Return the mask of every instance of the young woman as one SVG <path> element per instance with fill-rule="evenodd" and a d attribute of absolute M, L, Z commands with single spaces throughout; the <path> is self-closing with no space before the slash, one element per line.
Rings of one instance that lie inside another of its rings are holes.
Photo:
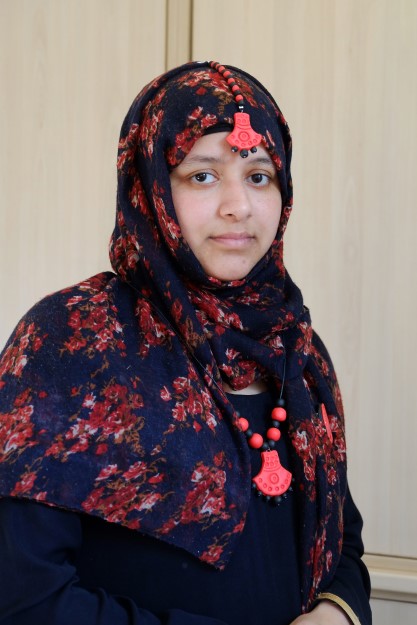
<path fill-rule="evenodd" d="M 4 350 L 0 364 L 0 624 L 171 625 L 323 625 L 370 624 L 369 579 L 362 561 L 361 519 L 347 488 L 343 409 L 335 374 L 325 347 L 311 327 L 309 312 L 283 264 L 283 236 L 292 207 L 291 142 L 288 126 L 272 97 L 257 80 L 240 70 L 213 63 L 189 63 L 162 75 L 142 90 L 124 121 L 119 142 L 117 217 L 109 251 L 115 274 L 108 271 L 43 299 L 21 320 Z"/>

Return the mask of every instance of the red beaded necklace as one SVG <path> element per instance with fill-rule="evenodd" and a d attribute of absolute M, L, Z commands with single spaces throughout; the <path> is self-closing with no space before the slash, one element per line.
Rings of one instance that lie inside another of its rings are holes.
<path fill-rule="evenodd" d="M 266 441 L 260 433 L 253 432 L 247 419 L 239 416 L 238 422 L 247 439 L 248 444 L 251 448 L 260 450 L 262 463 L 259 473 L 252 479 L 253 487 L 259 495 L 263 495 L 268 501 L 272 501 L 273 504 L 278 505 L 286 495 L 287 491 L 291 489 L 292 473 L 282 466 L 278 453 L 274 448 L 281 437 L 280 424 L 286 420 L 287 416 L 285 408 L 285 401 L 281 396 L 277 402 L 277 406 L 273 408 L 271 413 L 272 425 L 266 432 Z"/>

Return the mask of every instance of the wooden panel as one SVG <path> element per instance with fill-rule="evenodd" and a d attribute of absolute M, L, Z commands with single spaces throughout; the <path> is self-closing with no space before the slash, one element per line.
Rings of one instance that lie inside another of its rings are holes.
<path fill-rule="evenodd" d="M 365 557 L 365 561 L 371 576 L 372 594 L 373 598 L 387 599 L 417 604 L 417 559 L 392 557 L 367 554 Z"/>
<path fill-rule="evenodd" d="M 48 292 L 61 288 L 109 267 L 107 247 L 114 221 L 115 211 L 117 141 L 122 120 L 135 95 L 144 84 L 165 69 L 166 0 L 88 0 L 15 0 L 0 3 L 1 74 L 0 163 L 1 196 L 0 213 L 0 341 L 2 345 L 18 319 L 35 301 Z"/>
<path fill-rule="evenodd" d="M 192 0 L 167 0 L 167 46 L 166 63 L 167 69 L 175 67 L 191 60 L 191 32 L 192 4 Z"/>
<path fill-rule="evenodd" d="M 276 97 L 293 131 L 295 206 L 286 239 L 287 266 L 301 288 L 312 311 L 314 325 L 326 342 L 335 362 L 345 399 L 352 490 L 365 519 L 365 539 L 369 552 L 417 558 L 417 499 L 415 492 L 417 423 L 414 390 L 414 355 L 417 350 L 417 333 L 413 324 L 417 315 L 416 262 L 417 213 L 415 209 L 417 193 L 417 74 L 414 63 L 417 56 L 417 3 L 412 0 L 348 0 L 340 3 L 333 0 L 244 0 L 226 3 L 221 0 L 195 0 L 193 6 L 193 56 L 241 66 L 261 79 Z"/>
<path fill-rule="evenodd" d="M 410 603 L 402 603 L 394 601 L 380 600 L 375 599 L 371 601 L 371 605 L 373 614 L 373 622 L 377 625 L 393 625 L 393 623 L 398 623 L 402 625 L 415 625 L 417 621 L 417 605 Z"/>

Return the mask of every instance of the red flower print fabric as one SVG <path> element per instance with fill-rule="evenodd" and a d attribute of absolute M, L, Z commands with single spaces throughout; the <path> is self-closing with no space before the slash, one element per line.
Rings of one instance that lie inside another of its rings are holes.
<path fill-rule="evenodd" d="M 285 119 L 269 93 L 256 80 L 241 70 L 230 68 L 243 95 L 245 112 L 277 167 L 283 207 L 276 238 L 268 252 L 243 280 L 225 283 L 206 275 L 181 234 L 170 190 L 170 174 L 209 127 L 231 125 L 238 106 L 224 78 L 207 63 L 190 63 L 164 74 L 145 87 L 133 103 L 122 126 L 117 162 L 118 180 L 116 222 L 110 246 L 110 256 L 114 272 L 106 272 L 45 298 L 24 316 L 6 346 L 0 361 L 0 496 L 23 497 L 96 516 L 178 545 L 214 567 L 226 567 L 243 528 L 251 494 L 251 468 L 247 443 L 238 426 L 237 417 L 222 388 L 222 381 L 239 390 L 259 379 L 270 380 L 285 396 L 294 455 L 292 468 L 303 524 L 299 545 L 304 564 L 304 595 L 307 603 L 331 579 L 339 559 L 342 529 L 340 517 L 346 490 L 345 452 L 342 405 L 333 367 L 324 346 L 312 330 L 308 308 L 284 266 L 282 238 L 292 209 L 291 138 Z M 326 406 L 333 442 L 317 410 L 321 402 Z"/>

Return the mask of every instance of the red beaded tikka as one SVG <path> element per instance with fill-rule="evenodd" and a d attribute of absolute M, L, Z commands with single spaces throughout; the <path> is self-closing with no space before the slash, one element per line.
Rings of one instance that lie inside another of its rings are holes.
<path fill-rule="evenodd" d="M 254 131 L 251 125 L 249 114 L 243 112 L 244 106 L 244 98 L 232 72 L 219 63 L 212 61 L 209 65 L 223 76 L 232 92 L 235 100 L 238 106 L 239 112 L 234 114 L 234 128 L 226 140 L 232 147 L 233 152 L 240 150 L 240 157 L 247 158 L 250 150 L 253 153 L 257 151 L 256 146 L 260 145 L 262 140 L 262 135 Z"/>
<path fill-rule="evenodd" d="M 238 421 L 242 431 L 245 433 L 249 446 L 254 449 L 259 449 L 261 453 L 262 464 L 259 472 L 252 480 L 253 486 L 260 495 L 264 495 L 267 500 L 271 500 L 276 505 L 280 503 L 283 495 L 285 497 L 287 492 L 291 486 L 292 476 L 291 472 L 284 468 L 281 463 L 278 453 L 274 448 L 281 437 L 281 433 L 279 428 L 280 424 L 285 421 L 287 417 L 284 398 L 280 397 L 277 402 L 277 406 L 273 408 L 271 413 L 272 425 L 266 432 L 266 442 L 262 435 L 251 430 L 249 422 L 246 418 L 239 417 Z"/>

